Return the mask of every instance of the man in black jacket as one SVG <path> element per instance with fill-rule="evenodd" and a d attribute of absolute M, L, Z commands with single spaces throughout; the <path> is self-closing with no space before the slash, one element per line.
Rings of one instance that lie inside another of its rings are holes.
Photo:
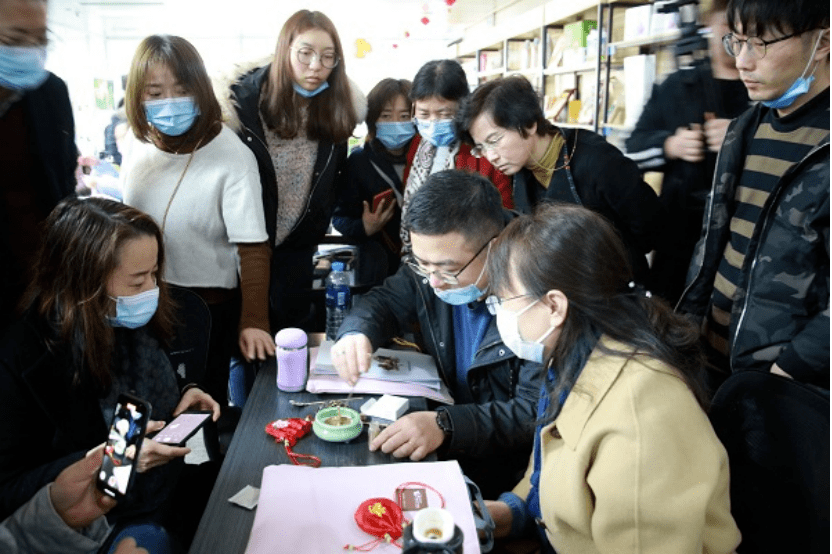
<path fill-rule="evenodd" d="M 489 281 L 485 269 L 491 242 L 502 231 L 509 216 L 503 209 L 500 194 L 488 180 L 476 174 L 449 170 L 432 174 L 413 197 L 403 224 L 410 234 L 413 252 L 396 274 L 360 298 L 340 328 L 338 341 L 332 348 L 334 364 L 343 378 L 353 384 L 369 368 L 371 352 L 417 324 L 421 328 L 423 350 L 435 358 L 442 378 L 453 393 L 455 404 L 428 411 L 408 414 L 384 430 L 369 446 L 397 456 L 418 460 L 435 451 L 442 457 L 458 459 L 464 472 L 478 484 L 486 498 L 492 498 L 516 484 L 526 466 L 532 447 L 536 405 L 542 381 L 542 365 L 518 359 L 502 342 L 494 319 L 483 302 Z"/>
<path fill-rule="evenodd" d="M 653 88 L 652 94 L 626 144 L 629 157 L 636 161 L 641 171 L 661 171 L 664 175 L 660 200 L 669 214 L 666 240 L 657 243 L 651 269 L 651 290 L 674 305 L 681 295 L 694 247 L 699 238 L 706 197 L 712 182 L 717 153 L 723 141 L 729 121 L 749 108 L 749 97 L 732 59 L 722 46 L 722 37 L 728 33 L 726 10 L 727 0 L 714 0 L 707 21 L 711 31 L 709 41 L 709 63 L 681 69 Z"/>
<path fill-rule="evenodd" d="M 0 0 L 0 146 L 0 279 L 0 333 L 18 316 L 18 305 L 29 279 L 31 258 L 40 246 L 42 222 L 60 200 L 74 191 L 77 150 L 74 143 L 74 122 L 66 86 L 62 80 L 44 69 L 47 35 L 45 0 Z"/>

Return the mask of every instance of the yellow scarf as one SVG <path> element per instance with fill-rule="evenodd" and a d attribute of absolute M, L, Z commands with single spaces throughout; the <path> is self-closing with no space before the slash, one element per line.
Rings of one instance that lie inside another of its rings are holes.
<path fill-rule="evenodd" d="M 550 184 L 560 152 L 565 141 L 562 135 L 559 133 L 552 137 L 551 141 L 542 159 L 539 161 L 532 159 L 534 166 L 531 171 L 536 179 L 546 190 Z"/>

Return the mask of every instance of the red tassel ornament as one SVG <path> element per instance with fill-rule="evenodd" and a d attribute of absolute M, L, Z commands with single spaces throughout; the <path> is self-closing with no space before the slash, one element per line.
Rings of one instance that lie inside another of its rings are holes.
<path fill-rule="evenodd" d="M 278 419 L 266 425 L 265 429 L 266 433 L 274 437 L 277 442 L 283 442 L 287 454 L 294 465 L 307 465 L 313 467 L 319 467 L 322 461 L 316 456 L 293 453 L 292 448 L 297 442 L 301 438 L 310 432 L 312 428 L 312 421 L 308 415 L 306 419 L 294 418 Z"/>

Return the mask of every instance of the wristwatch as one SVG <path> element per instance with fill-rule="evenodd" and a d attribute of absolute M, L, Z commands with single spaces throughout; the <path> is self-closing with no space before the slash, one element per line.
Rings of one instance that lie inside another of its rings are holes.
<path fill-rule="evenodd" d="M 447 410 L 443 408 L 439 408 L 436 412 L 436 422 L 438 426 L 443 432 L 445 436 L 445 442 L 449 439 L 453 432 L 453 428 L 451 420 L 449 414 Z"/>

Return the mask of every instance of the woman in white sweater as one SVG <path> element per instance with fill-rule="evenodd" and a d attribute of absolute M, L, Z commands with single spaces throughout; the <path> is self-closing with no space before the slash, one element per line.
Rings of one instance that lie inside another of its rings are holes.
<path fill-rule="evenodd" d="M 127 81 L 125 104 L 128 119 L 135 138 L 126 150 L 121 171 L 125 202 L 151 215 L 161 227 L 169 257 L 165 277 L 167 282 L 188 288 L 201 296 L 211 310 L 212 322 L 205 388 L 221 404 L 226 404 L 230 358 L 238 346 L 246 360 L 261 359 L 274 354 L 274 344 L 270 337 L 267 304 L 270 253 L 260 195 L 260 178 L 255 158 L 235 134 L 221 123 L 221 111 L 202 60 L 194 46 L 181 37 L 152 35 L 143 40 L 136 51 Z"/>

